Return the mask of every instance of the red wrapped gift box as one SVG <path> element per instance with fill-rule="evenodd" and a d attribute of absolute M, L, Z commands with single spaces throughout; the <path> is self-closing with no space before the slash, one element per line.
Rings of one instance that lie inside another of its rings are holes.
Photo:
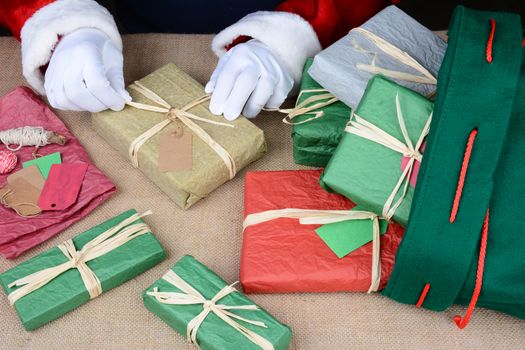
<path fill-rule="evenodd" d="M 280 218 L 248 227 L 244 230 L 241 263 L 240 279 L 246 293 L 328 292 L 353 291 L 367 291 L 371 285 L 372 263 L 372 242 L 359 248 L 343 258 L 339 259 L 313 230 L 322 225 L 303 225 L 296 219 Z M 321 174 L 321 170 L 306 170 L 304 171 L 284 171 L 250 172 L 246 174 L 245 199 L 245 218 L 249 215 L 271 210 L 290 208 L 322 210 L 348 210 L 356 205 L 340 195 L 328 193 L 319 186 L 318 181 Z M 391 222 L 386 233 L 381 236 L 381 278 L 380 289 L 384 288 L 393 269 L 396 251 L 402 239 L 404 229 L 396 223 Z"/>
<path fill-rule="evenodd" d="M 28 218 L 18 216 L 13 210 L 0 206 L 0 253 L 7 258 L 14 258 L 37 245 L 52 237 L 87 215 L 115 192 L 115 185 L 100 170 L 96 168 L 79 142 L 69 131 L 63 123 L 31 89 L 24 87 L 19 87 L 0 99 L 0 130 L 4 130 L 27 126 L 34 126 L 43 128 L 66 136 L 68 142 L 63 146 L 52 144 L 39 148 L 39 154 L 46 155 L 57 152 L 61 153 L 63 163 L 74 163 L 83 162 L 89 164 L 76 203 L 66 210 L 60 211 L 45 211 L 39 216 Z M 24 147 L 16 152 L 19 161 L 14 173 L 22 168 L 22 163 L 33 159 L 34 147 Z M 0 188 L 6 185 L 8 174 L 0 175 Z M 0 150 L 5 149 L 6 146 L 0 143 Z"/>

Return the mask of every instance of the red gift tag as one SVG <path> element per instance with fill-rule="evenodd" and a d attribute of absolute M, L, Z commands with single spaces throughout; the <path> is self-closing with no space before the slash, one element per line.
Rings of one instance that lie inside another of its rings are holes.
<path fill-rule="evenodd" d="M 88 167 L 88 163 L 74 163 L 72 164 L 56 164 L 52 165 L 50 172 L 43 189 L 38 202 L 39 207 L 43 210 L 64 210 L 68 208 L 76 202 L 81 188 L 84 177 Z"/>
<path fill-rule="evenodd" d="M 413 166 L 412 173 L 409 181 L 411 185 L 414 189 L 416 186 L 417 180 L 420 168 L 420 162 L 416 160 Z M 401 166 L 401 171 L 404 171 L 408 164 L 410 160 L 410 157 L 404 156 L 403 155 Z M 419 151 L 422 155 L 424 151 L 426 146 L 426 142 L 423 142 L 419 150 Z"/>

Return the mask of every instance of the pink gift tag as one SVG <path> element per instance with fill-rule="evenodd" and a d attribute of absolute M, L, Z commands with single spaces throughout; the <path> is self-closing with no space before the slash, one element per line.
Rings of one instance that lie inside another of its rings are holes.
<path fill-rule="evenodd" d="M 56 164 L 52 165 L 49 175 L 46 181 L 38 202 L 38 206 L 43 210 L 65 210 L 75 203 L 76 203 L 84 177 L 88 167 L 88 163 L 75 163 L 71 164 Z"/>
<path fill-rule="evenodd" d="M 415 161 L 412 171 L 410 179 L 410 183 L 413 188 L 415 188 L 420 168 L 420 164 L 421 165 L 419 161 Z M 410 157 L 403 156 L 402 159 L 401 166 L 401 170 L 404 171 L 408 164 L 410 160 Z M 426 142 L 423 142 L 419 150 L 422 155 L 425 149 L 426 143 Z"/>

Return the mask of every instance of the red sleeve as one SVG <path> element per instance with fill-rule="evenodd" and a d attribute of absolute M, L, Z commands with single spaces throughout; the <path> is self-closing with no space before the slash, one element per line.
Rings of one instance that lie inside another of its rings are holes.
<path fill-rule="evenodd" d="M 10 30 L 13 35 L 20 41 L 20 35 L 22 28 L 25 23 L 36 11 L 52 2 L 56 0 L 0 0 L 0 26 L 3 26 Z"/>
<path fill-rule="evenodd" d="M 275 10 L 294 13 L 300 16 L 310 23 L 317 35 L 322 46 L 326 47 L 345 35 L 353 28 L 359 26 L 382 9 L 390 4 L 400 2 L 397 0 L 286 0 L 279 5 Z"/>

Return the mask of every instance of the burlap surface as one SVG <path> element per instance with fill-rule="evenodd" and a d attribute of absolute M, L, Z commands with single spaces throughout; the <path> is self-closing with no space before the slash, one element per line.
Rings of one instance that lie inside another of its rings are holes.
<path fill-rule="evenodd" d="M 24 331 L 13 309 L 9 306 L 5 297 L 0 294 L 0 349 L 193 349 L 185 340 L 143 307 L 140 295 L 142 291 L 160 276 L 183 255 L 192 254 L 230 282 L 238 279 L 243 203 L 243 180 L 245 171 L 187 211 L 182 211 L 124 158 L 115 151 L 91 129 L 88 113 L 65 113 L 57 112 L 85 147 L 97 165 L 117 184 L 118 194 L 83 220 L 48 242 L 13 261 L 0 258 L 0 272 L 61 242 L 131 207 L 141 211 L 152 209 L 155 214 L 146 220 L 166 248 L 169 255 L 167 261 L 129 282 L 94 300 L 54 322 L 30 333 Z M 294 333 L 291 349 L 359 349 L 363 348 L 408 349 L 523 349 L 525 342 L 525 322 L 508 316 L 487 310 L 478 309 L 467 329 L 459 331 L 451 320 L 455 313 L 464 313 L 464 308 L 456 307 L 446 312 L 436 313 L 396 303 L 379 295 L 353 294 L 298 294 L 294 295 L 253 295 L 253 299 L 283 322 L 291 326 Z M 211 36 L 174 35 L 135 35 L 125 37 L 125 73 L 127 82 L 140 78 L 171 60 L 202 83 L 206 82 L 217 61 L 209 49 Z M 289 127 L 280 123 L 281 116 L 265 113 L 255 121 L 266 133 L 269 149 L 267 156 L 247 169 L 255 170 L 299 169 L 293 163 Z M 23 83 L 21 72 L 18 42 L 10 38 L 0 38 L 0 95 Z"/>

